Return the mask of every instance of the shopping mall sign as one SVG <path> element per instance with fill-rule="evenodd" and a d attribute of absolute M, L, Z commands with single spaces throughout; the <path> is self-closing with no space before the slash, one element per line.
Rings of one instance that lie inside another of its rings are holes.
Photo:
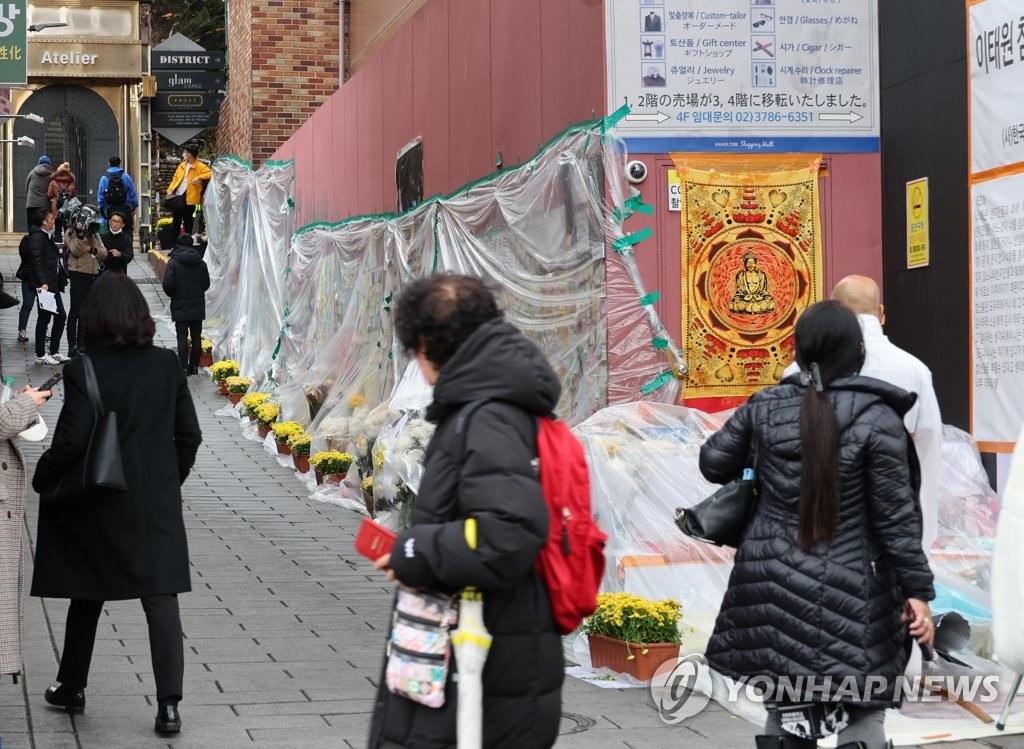
<path fill-rule="evenodd" d="M 0 85 L 24 86 L 27 82 L 26 23 L 26 0 L 0 1 Z"/>
<path fill-rule="evenodd" d="M 625 139 L 630 153 L 699 152 L 868 152 L 879 151 L 878 0 L 640 0 L 605 3 L 607 16 L 608 112 L 628 104 L 631 113 L 615 127 L 616 134 Z"/>

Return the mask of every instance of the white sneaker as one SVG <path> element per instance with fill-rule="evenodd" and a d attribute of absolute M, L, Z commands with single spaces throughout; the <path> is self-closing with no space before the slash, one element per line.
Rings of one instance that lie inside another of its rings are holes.
<path fill-rule="evenodd" d="M 50 355 L 46 354 L 41 357 L 36 357 L 35 363 L 39 365 L 55 365 L 61 363 Z"/>
<path fill-rule="evenodd" d="M 26 330 L 18 330 L 17 340 L 21 342 L 28 342 L 29 338 Z"/>
<path fill-rule="evenodd" d="M 50 358 L 57 364 L 63 364 L 67 362 L 71 361 L 71 357 L 62 354 L 58 352 L 59 353 L 49 354 Z"/>

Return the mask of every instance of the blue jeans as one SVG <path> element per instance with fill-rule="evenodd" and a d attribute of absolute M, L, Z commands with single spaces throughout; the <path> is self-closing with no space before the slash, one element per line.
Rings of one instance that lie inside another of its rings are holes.
<path fill-rule="evenodd" d="M 36 290 L 34 285 L 25 281 L 21 281 L 22 303 L 19 315 L 19 331 L 27 330 L 28 321 L 32 310 L 36 303 Z"/>

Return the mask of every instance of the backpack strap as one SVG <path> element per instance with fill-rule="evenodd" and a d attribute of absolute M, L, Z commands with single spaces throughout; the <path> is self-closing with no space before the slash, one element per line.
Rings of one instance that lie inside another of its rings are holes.
<path fill-rule="evenodd" d="M 465 457 L 468 426 L 470 417 L 481 407 L 494 399 L 479 399 L 470 402 L 463 406 L 456 416 L 455 430 L 456 438 L 456 452 L 453 454 L 460 460 Z"/>

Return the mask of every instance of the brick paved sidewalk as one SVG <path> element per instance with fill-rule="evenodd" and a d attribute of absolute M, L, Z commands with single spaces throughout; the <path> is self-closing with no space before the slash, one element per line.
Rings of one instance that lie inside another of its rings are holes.
<path fill-rule="evenodd" d="M 195 469 L 184 488 L 194 591 L 181 596 L 186 652 L 185 698 L 180 707 L 184 726 L 178 738 L 161 738 L 152 731 L 155 708 L 147 631 L 141 607 L 137 601 L 108 603 L 101 619 L 84 714 L 72 717 L 47 706 L 40 695 L 55 677 L 67 602 L 26 598 L 26 674 L 19 684 L 0 683 L 0 737 L 4 747 L 217 747 L 364 747 L 390 607 L 391 586 L 351 549 L 361 516 L 311 499 L 291 473 L 242 436 L 235 419 L 214 415 L 226 402 L 203 377 L 189 380 L 205 437 Z M 648 704 L 645 690 L 605 690 L 568 678 L 564 690 L 562 747 L 607 747 L 752 746 L 755 727 L 712 705 L 680 726 L 666 726 Z M 15 376 L 16 385 L 42 383 L 52 369 L 34 365 L 31 345 L 15 342 L 15 310 L 9 310 L 0 325 L 0 347 L 4 374 Z M 158 319 L 158 342 L 173 348 L 173 331 L 167 321 L 166 300 L 153 280 L 144 256 L 131 267 Z M 39 498 L 30 492 L 27 531 L 32 554 Z M 63 391 L 43 407 L 47 424 L 55 425 Z M 0 257 L 0 271 L 12 279 L 16 257 Z M 43 447 L 39 444 L 26 445 L 31 470 Z M 989 746 L 1022 746 L 1019 737 L 994 743 Z M 966 742 L 957 749 L 984 745 Z M 26 586 L 32 575 L 28 558 Z"/>

